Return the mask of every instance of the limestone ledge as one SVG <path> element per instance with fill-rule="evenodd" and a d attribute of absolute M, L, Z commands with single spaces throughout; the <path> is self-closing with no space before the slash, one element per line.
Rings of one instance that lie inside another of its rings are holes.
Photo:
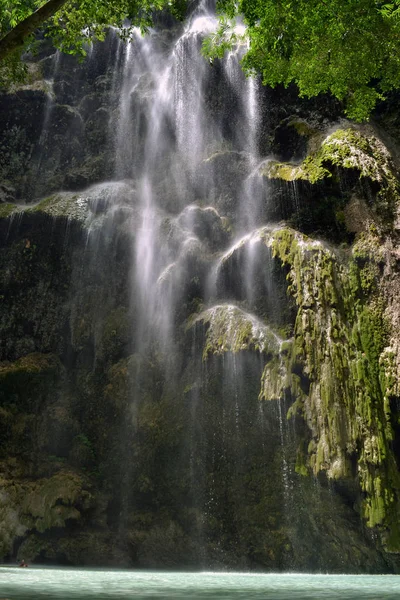
<path fill-rule="evenodd" d="M 19 219 L 25 214 L 29 215 L 38 214 L 46 215 L 52 218 L 63 218 L 77 222 L 86 227 L 100 227 L 108 213 L 112 217 L 116 209 L 130 213 L 134 204 L 135 192 L 129 182 L 120 181 L 98 184 L 79 192 L 58 192 L 33 204 L 19 204 L 7 202 L 0 203 L 0 219 L 4 218 Z"/>
<path fill-rule="evenodd" d="M 190 323 L 191 327 L 201 323 L 207 326 L 206 335 L 206 340 L 203 352 L 203 359 L 207 359 L 209 354 L 221 354 L 225 352 L 235 353 L 243 350 L 250 349 L 264 353 L 277 354 L 282 340 L 266 325 L 252 315 L 232 304 L 221 304 L 210 308 L 202 312 Z"/>
<path fill-rule="evenodd" d="M 38 204 L 28 205 L 5 203 L 0 205 L 0 218 L 15 218 L 24 214 L 34 214 L 41 213 L 54 218 L 61 217 L 67 218 L 84 223 L 89 215 L 87 204 L 78 194 L 67 192 L 55 194 L 42 200 Z"/>

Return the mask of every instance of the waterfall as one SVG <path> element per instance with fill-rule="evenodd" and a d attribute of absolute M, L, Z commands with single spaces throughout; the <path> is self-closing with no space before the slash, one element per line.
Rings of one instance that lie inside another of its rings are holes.
<path fill-rule="evenodd" d="M 132 246 L 130 281 L 131 313 L 135 315 L 132 336 L 137 359 L 131 392 L 131 418 L 135 423 L 145 402 L 140 381 L 146 377 L 147 357 L 154 349 L 159 354 L 160 368 L 164 373 L 164 396 L 174 389 L 179 372 L 179 320 L 189 316 L 194 307 L 181 311 L 192 295 L 211 307 L 220 296 L 220 273 L 226 260 L 243 246 L 243 285 L 234 284 L 241 293 L 232 299 L 244 303 L 251 310 L 257 311 L 257 300 L 266 289 L 254 291 L 266 250 L 256 229 L 260 227 L 264 188 L 256 168 L 260 161 L 258 151 L 259 85 L 257 80 L 245 77 L 239 64 L 244 50 L 239 47 L 218 64 L 212 66 L 200 54 L 202 39 L 218 27 L 215 16 L 204 2 L 199 4 L 181 30 L 167 38 L 164 31 L 153 30 L 144 38 L 138 32 L 126 46 L 119 43 L 115 59 L 119 75 L 113 78 L 113 88 L 119 95 L 117 117 L 111 124 L 110 133 L 115 150 L 115 178 L 132 187 L 135 204 L 134 215 L 130 221 Z M 218 473 L 222 470 L 234 488 L 235 468 L 244 476 L 254 454 L 260 452 L 256 462 L 269 463 L 270 449 L 264 442 L 266 414 L 260 415 L 258 390 L 263 364 L 262 358 L 234 354 L 212 362 L 209 368 L 196 362 L 187 392 L 189 422 L 187 440 L 179 459 L 190 483 L 187 501 L 194 512 L 190 532 L 198 542 L 197 561 L 205 567 L 223 561 L 226 552 L 212 523 L 215 518 L 225 519 L 241 510 L 240 503 L 247 498 L 248 490 L 238 491 L 235 500 L 227 482 L 221 486 Z M 231 194 L 238 207 L 233 236 L 227 229 L 219 202 Z M 133 460 L 127 465 L 120 494 L 125 508 L 132 501 L 126 488 L 128 480 L 137 477 Z M 232 169 L 237 183 L 225 179 L 225 169 Z M 223 496 L 228 496 L 231 509 L 224 515 Z M 190 353 L 194 362 L 198 348 L 194 341 Z M 255 440 L 250 449 L 247 438 L 251 429 Z M 121 523 L 127 518 L 128 509 L 122 508 Z M 121 437 L 127 445 L 128 428 Z M 263 326 L 250 315 L 257 329 Z"/>
<path fill-rule="evenodd" d="M 152 30 L 146 38 L 137 33 L 123 49 L 119 43 L 116 59 L 123 66 L 113 84 L 119 95 L 117 119 L 111 129 L 115 147 L 115 177 L 131 185 L 136 199 L 135 216 L 132 220 L 131 312 L 135 313 L 133 343 L 138 358 L 131 395 L 131 419 L 136 420 L 144 400 L 138 380 L 146 376 L 146 358 L 153 349 L 160 353 L 161 369 L 165 375 L 164 394 L 173 389 L 180 367 L 176 361 L 182 305 L 193 294 L 211 307 L 219 298 L 232 297 L 257 314 L 261 296 L 265 306 L 273 297 L 269 255 L 258 228 L 263 225 L 264 185 L 257 168 L 261 160 L 258 152 L 259 80 L 245 77 L 240 66 L 243 48 L 239 47 L 218 64 L 211 66 L 200 54 L 202 39 L 217 28 L 217 20 L 205 2 L 200 2 L 179 33 L 166 39 L 164 31 Z M 211 526 L 215 517 L 222 521 L 241 510 L 240 501 L 247 501 L 248 490 L 237 491 L 237 498 L 231 498 L 235 468 L 244 475 L 256 452 L 261 465 L 269 462 L 270 450 L 263 438 L 268 410 L 260 416 L 257 390 L 263 366 L 263 359 L 234 354 L 212 362 L 209 369 L 198 366 L 186 397 L 190 405 L 188 438 L 180 459 L 190 482 L 189 503 L 198 513 L 191 526 L 191 533 L 198 542 L 197 561 L 206 567 L 224 559 L 226 551 L 218 538 L 221 534 Z M 229 193 L 237 205 L 233 234 L 227 232 L 219 202 Z M 281 497 L 286 506 L 288 464 L 284 453 Z M 241 284 L 224 266 L 232 257 L 242 274 Z M 135 477 L 135 467 L 130 465 L 121 494 L 125 499 L 121 504 L 128 506 L 127 480 Z M 231 169 L 237 183 L 226 182 L 225 169 Z M 218 482 L 218 473 L 222 470 L 231 484 Z M 275 440 L 282 443 L 282 416 Z M 247 451 L 249 430 L 256 440 Z M 224 515 L 224 494 L 231 507 Z M 191 350 L 193 361 L 198 350 L 194 341 Z M 250 316 L 256 327 L 263 327 L 254 316 Z M 221 272 L 226 280 L 221 289 Z M 209 398 L 217 399 L 215 407 Z"/>
<path fill-rule="evenodd" d="M 5 430 L 20 454 L 4 471 L 25 481 L 8 495 L 16 504 L 5 509 L 10 557 L 14 547 L 35 551 L 47 561 L 59 556 L 67 563 L 122 565 L 159 568 L 304 569 L 343 565 L 342 548 L 361 547 L 357 556 L 376 560 L 355 509 L 362 501 L 351 486 L 340 497 L 335 486 L 328 492 L 323 476 L 317 484 L 305 474 L 315 458 L 326 461 L 325 448 L 316 438 L 320 424 L 313 407 L 301 413 L 315 384 L 297 335 L 300 315 L 309 346 L 318 333 L 313 302 L 314 269 L 325 266 L 326 294 L 335 297 L 329 274 L 343 275 L 333 250 L 279 223 L 298 213 L 312 184 L 301 179 L 288 182 L 268 179 L 266 168 L 278 162 L 268 154 L 292 135 L 299 157 L 308 141 L 286 123 L 297 107 L 282 107 L 258 77 L 245 77 L 240 63 L 246 48 L 240 44 L 212 64 L 201 55 L 202 40 L 219 26 L 211 1 L 203 0 L 192 6 L 184 24 L 161 15 L 146 36 L 136 29 L 127 43 L 111 28 L 104 43 L 96 44 L 82 63 L 49 50 L 41 63 L 50 94 L 36 90 L 20 91 L 11 100 L 17 104 L 16 116 L 3 140 L 19 150 L 10 154 L 10 176 L 19 203 L 0 223 L 5 239 L 0 238 L 2 268 L 1 375 L 11 370 L 9 388 L 13 406 L 4 408 Z M 329 299 L 327 335 L 342 335 L 344 328 L 339 301 Z M 325 549 L 326 531 L 339 530 L 337 546 Z M 28 91 L 34 107 L 23 130 L 24 104 Z M 39 494 L 53 504 L 36 509 Z M 328 209 L 339 213 L 347 219 L 341 202 Z M 324 281 L 317 280 L 319 292 L 326 303 Z M 329 194 L 336 193 L 334 177 L 329 179 Z M 313 203 L 323 185 L 312 190 Z M 76 493 L 67 494 L 71 480 Z M 312 113 L 316 129 L 320 115 Z"/>
<path fill-rule="evenodd" d="M 205 2 L 201 2 L 192 13 L 179 36 L 167 45 L 162 38 L 163 32 L 153 31 L 145 38 L 138 31 L 123 50 L 118 44 L 116 63 L 123 56 L 123 65 L 119 84 L 120 96 L 117 121 L 114 125 L 115 163 L 115 177 L 132 180 L 139 202 L 139 213 L 134 234 L 134 266 L 132 274 L 132 289 L 138 291 L 139 299 L 137 309 L 140 313 L 141 336 L 148 335 L 151 329 L 168 344 L 173 336 L 173 315 L 181 295 L 179 290 L 184 270 L 193 257 L 207 254 L 207 248 L 196 230 L 198 215 L 194 208 L 203 206 L 215 195 L 214 167 L 207 164 L 213 153 L 218 158 L 228 148 L 250 165 L 257 165 L 257 82 L 244 76 L 239 65 L 242 49 L 231 52 L 222 64 L 226 79 L 226 93 L 233 98 L 238 112 L 232 112 L 229 130 L 225 127 L 226 111 L 220 111 L 220 119 L 209 119 L 209 102 L 220 100 L 209 96 L 215 69 L 200 55 L 202 38 L 217 28 L 217 20 Z M 236 229 L 251 231 L 256 225 L 260 195 L 253 182 L 257 177 L 250 174 L 239 191 L 241 220 Z M 251 263 L 246 274 L 247 288 L 251 288 Z M 191 210 L 196 219 L 187 218 Z M 177 213 L 171 219 L 170 208 Z M 164 235 L 173 222 L 173 230 Z"/>

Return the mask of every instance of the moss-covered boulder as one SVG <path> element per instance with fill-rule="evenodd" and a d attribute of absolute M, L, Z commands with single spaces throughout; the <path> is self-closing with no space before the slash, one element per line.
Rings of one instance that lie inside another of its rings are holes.
<path fill-rule="evenodd" d="M 191 326 L 195 326 L 201 323 L 206 326 L 206 339 L 203 352 L 203 358 L 206 359 L 209 354 L 220 354 L 226 352 L 235 353 L 244 350 L 254 350 L 270 356 L 279 353 L 281 340 L 271 329 L 253 316 L 232 305 L 227 304 L 215 306 L 201 313 L 191 322 Z"/>
<path fill-rule="evenodd" d="M 392 378 L 387 351 L 387 326 L 384 315 L 384 301 L 379 292 L 380 267 L 383 259 L 377 239 L 373 234 L 360 237 L 349 256 L 341 255 L 319 242 L 313 241 L 289 229 L 277 229 L 266 242 L 271 245 L 275 257 L 288 267 L 288 291 L 295 299 L 298 307 L 293 344 L 287 355 L 288 372 L 293 372 L 289 387 L 295 402 L 290 413 L 300 412 L 308 424 L 311 435 L 307 453 L 307 462 L 315 474 L 323 470 L 334 480 L 351 477 L 355 470 L 363 495 L 362 512 L 370 527 L 381 526 L 389 530 L 388 548 L 397 549 L 397 531 L 398 497 L 400 482 L 392 449 L 393 433 L 390 410 L 390 391 L 386 382 Z"/>
<path fill-rule="evenodd" d="M 397 176 L 397 169 L 387 148 L 373 129 L 368 127 L 358 128 L 348 126 L 324 135 L 320 132 L 309 140 L 309 153 L 301 163 L 287 163 L 268 160 L 261 170 L 263 176 L 270 180 L 298 184 L 297 192 L 300 196 L 309 192 L 310 186 L 316 186 L 320 196 L 337 194 L 335 187 L 337 183 L 342 183 L 342 192 L 346 187 L 351 190 L 363 185 L 374 215 L 386 232 L 390 229 L 397 214 L 399 199 L 399 186 Z M 339 206 L 337 210 L 343 210 L 344 206 Z"/>
<path fill-rule="evenodd" d="M 314 143 L 316 149 L 312 150 L 307 158 L 298 165 L 293 165 L 271 161 L 264 167 L 263 173 L 271 179 L 278 178 L 290 181 L 301 179 L 314 183 L 326 177 L 333 177 L 329 165 L 334 165 L 348 169 L 357 169 L 360 173 L 360 177 L 369 177 L 388 186 L 396 185 L 395 179 L 394 166 L 389 152 L 383 143 L 371 131 L 359 130 L 352 127 L 338 129 L 323 138 L 320 133 Z"/>
<path fill-rule="evenodd" d="M 232 298 L 244 309 L 255 314 L 283 338 L 288 338 L 292 334 L 296 311 L 295 304 L 292 297 L 287 294 L 286 272 L 274 258 L 270 247 L 265 243 L 265 239 L 269 238 L 274 227 L 270 225 L 261 227 L 242 237 L 220 256 L 213 270 L 212 281 L 215 295 L 219 299 Z"/>
<path fill-rule="evenodd" d="M 52 477 L 35 481 L 21 480 L 15 482 L 2 478 L 2 492 L 1 511 L 4 517 L 4 523 L 9 532 L 9 538 L 2 536 L 3 554 L 9 554 L 14 537 L 29 531 L 29 536 L 36 536 L 39 541 L 42 534 L 51 530 L 60 530 L 66 527 L 68 523 L 81 519 L 82 514 L 92 506 L 92 497 L 86 486 L 82 477 L 71 471 L 60 471 Z M 33 560 L 40 555 L 40 542 L 36 548 L 30 547 L 30 553 L 26 554 L 27 547 L 23 548 L 27 559 Z M 8 538 L 10 547 L 6 547 Z"/>
<path fill-rule="evenodd" d="M 24 497 L 22 501 L 21 510 L 22 519 L 30 529 L 36 529 L 40 534 L 53 527 L 65 527 L 66 521 L 70 519 L 75 520 L 80 519 L 80 511 L 76 508 L 80 505 L 82 509 L 87 509 L 90 505 L 90 493 L 84 487 L 82 478 L 72 472 L 59 472 L 49 479 L 41 480 L 37 481 L 26 489 Z"/>

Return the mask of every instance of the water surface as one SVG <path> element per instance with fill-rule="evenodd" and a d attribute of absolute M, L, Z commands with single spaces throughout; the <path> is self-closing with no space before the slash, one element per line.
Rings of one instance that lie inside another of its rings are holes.
<path fill-rule="evenodd" d="M 1 567 L 0 572 L 0 600 L 39 600 L 43 598 L 56 600 L 97 599 L 142 600 L 147 599 L 187 599 L 262 600 L 266 599 L 283 600 L 329 599 L 354 600 L 366 599 L 385 600 L 400 600 L 400 576 L 388 575 L 375 576 L 361 575 L 263 574 L 231 573 L 173 573 L 142 571 L 113 571 L 82 569 L 66 569 Z"/>

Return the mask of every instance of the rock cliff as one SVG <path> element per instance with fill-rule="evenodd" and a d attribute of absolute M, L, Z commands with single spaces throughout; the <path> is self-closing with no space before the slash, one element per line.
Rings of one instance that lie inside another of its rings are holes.
<path fill-rule="evenodd" d="M 357 126 L 340 118 L 340 107 L 330 99 L 299 100 L 294 89 L 258 89 L 258 117 L 252 147 L 241 142 L 248 133 L 245 104 L 222 62 L 206 67 L 202 99 L 212 132 L 195 164 L 179 156 L 179 126 L 169 112 L 155 138 L 160 146 L 151 171 L 152 193 L 158 203 L 147 229 L 156 228 L 151 247 L 143 242 L 143 197 L 147 194 L 142 179 L 157 118 L 152 110 L 156 84 L 151 64 L 142 65 L 127 88 L 122 46 L 112 31 L 105 43 L 98 44 L 83 64 L 55 53 L 45 45 L 30 62 L 31 80 L 26 86 L 0 94 L 0 557 L 49 563 L 176 568 L 290 569 L 347 572 L 398 572 L 400 479 L 399 372 L 400 366 L 398 129 L 395 97 L 379 109 L 369 125 Z M 153 254 L 166 258 L 147 296 L 142 296 L 146 281 L 139 270 Z M 179 28 L 153 34 L 156 56 L 165 56 L 182 33 Z M 130 130 L 118 134 L 123 113 Z M 186 129 L 185 143 L 196 144 Z"/>

